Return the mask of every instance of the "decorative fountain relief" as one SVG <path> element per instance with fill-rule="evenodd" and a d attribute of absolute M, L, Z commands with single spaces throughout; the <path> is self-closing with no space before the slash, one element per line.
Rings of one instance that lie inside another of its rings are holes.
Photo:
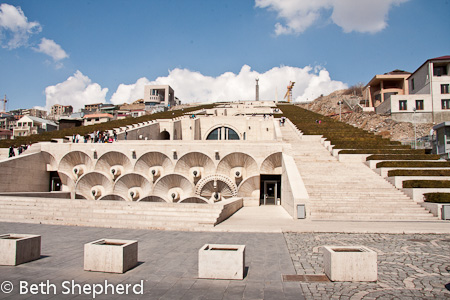
<path fill-rule="evenodd" d="M 260 173 L 269 174 L 281 174 L 281 152 L 272 153 L 259 163 L 250 155 L 242 152 L 232 152 L 219 160 L 214 156 L 210 156 L 202 152 L 192 151 L 174 159 L 164 153 L 156 151 L 149 151 L 134 159 L 118 151 L 110 151 L 102 154 L 98 159 L 94 159 L 84 151 L 71 151 L 62 157 L 58 164 L 52 154 L 46 153 L 45 158 L 48 169 L 57 171 L 60 177 L 63 191 L 73 192 L 77 198 L 83 198 L 89 200 L 104 200 L 177 203 L 198 203 L 213 204 L 234 197 L 259 198 L 260 190 Z"/>

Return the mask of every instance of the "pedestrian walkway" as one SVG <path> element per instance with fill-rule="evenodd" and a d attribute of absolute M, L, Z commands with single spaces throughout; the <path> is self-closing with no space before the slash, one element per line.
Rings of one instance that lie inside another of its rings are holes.
<path fill-rule="evenodd" d="M 111 284 L 138 284 L 143 280 L 143 295 L 136 295 L 131 292 L 127 295 L 110 294 L 101 296 L 96 299 L 206 299 L 304 299 L 298 282 L 282 282 L 282 275 L 296 274 L 283 234 L 279 233 L 228 233 L 163 231 L 101 228 L 12 223 L 0 223 L 0 233 L 20 233 L 37 234 L 42 236 L 42 244 L 41 259 L 14 267 L 0 265 L 0 284 L 9 280 L 14 287 L 11 293 L 0 292 L 0 299 L 92 299 L 92 294 L 80 294 L 77 289 L 67 295 L 63 295 L 63 284 L 73 286 L 72 282 L 82 285 L 104 284 L 105 280 Z M 88 272 L 83 270 L 83 244 L 103 238 L 138 240 L 138 265 L 124 274 L 112 274 L 97 272 Z M 211 280 L 198 278 L 198 250 L 206 243 L 223 244 L 239 244 L 246 245 L 245 264 L 247 271 L 245 280 Z M 47 296 L 41 292 L 35 295 L 29 294 L 20 296 L 20 281 L 30 284 L 48 283 L 56 285 L 56 296 L 51 288 Z"/>
<path fill-rule="evenodd" d="M 279 299 L 448 299 L 450 295 L 450 239 L 448 234 L 398 234 L 304 233 L 288 232 L 282 233 L 193 232 L 118 229 L 13 223 L 0 223 L 0 232 L 38 234 L 42 236 L 41 259 L 14 267 L 0 265 L 0 283 L 10 282 L 14 289 L 8 294 L 4 284 L 0 293 L 0 299 L 92 299 L 92 294 L 81 292 L 76 288 L 67 295 L 62 295 L 63 286 L 105 284 L 120 285 L 143 283 L 142 294 L 120 294 L 97 295 L 97 299 Z M 282 275 L 324 275 L 322 245 L 363 245 L 378 253 L 378 282 L 323 282 L 286 281 Z M 124 274 L 113 274 L 83 271 L 83 244 L 102 238 L 112 238 L 138 240 L 139 265 Z M 207 243 L 232 244 L 246 245 L 245 264 L 247 271 L 244 280 L 210 280 L 197 278 L 198 249 Z M 52 289 L 46 294 L 39 290 L 33 295 L 29 292 L 20 296 L 20 284 L 55 284 L 55 295 Z M 285 219 L 281 213 L 275 213 L 273 219 Z M 322 221 L 312 221 L 312 223 L 325 223 Z"/>
<path fill-rule="evenodd" d="M 370 220 L 322 220 L 300 219 L 292 219 L 286 211 L 280 206 L 261 206 L 257 207 L 243 207 L 228 219 L 209 230 L 227 232 L 289 232 L 308 233 L 317 232 L 340 233 L 384 233 L 397 234 L 410 233 L 423 234 L 427 233 L 434 234 L 450 234 L 450 222 L 442 220 L 414 221 L 406 221 L 390 220 L 386 221 Z"/>

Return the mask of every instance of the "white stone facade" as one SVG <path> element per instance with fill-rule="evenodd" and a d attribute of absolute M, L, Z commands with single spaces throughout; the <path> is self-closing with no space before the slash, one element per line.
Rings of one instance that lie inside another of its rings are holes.
<path fill-rule="evenodd" d="M 394 120 L 401 121 L 423 123 L 423 122 L 432 123 L 438 123 L 450 120 L 450 56 L 444 56 L 428 60 L 413 73 L 408 79 L 409 95 L 393 95 L 388 106 L 383 109 L 387 112 L 389 108 Z"/>

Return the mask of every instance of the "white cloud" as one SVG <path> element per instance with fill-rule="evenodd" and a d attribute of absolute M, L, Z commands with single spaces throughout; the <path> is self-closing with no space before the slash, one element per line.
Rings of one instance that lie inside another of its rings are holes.
<path fill-rule="evenodd" d="M 14 49 L 23 46 L 27 46 L 29 37 L 33 34 L 40 32 L 42 28 L 38 22 L 29 22 L 27 18 L 20 7 L 16 7 L 5 3 L 1 3 L 0 6 L 0 42 L 3 48 Z"/>
<path fill-rule="evenodd" d="M 336 90 L 346 88 L 347 85 L 339 81 L 331 81 L 328 71 L 320 67 L 313 68 L 309 66 L 302 68 L 285 66 L 273 68 L 263 73 L 253 71 L 250 66 L 244 65 L 238 74 L 227 72 L 216 77 L 206 76 L 198 72 L 177 68 L 169 72 L 167 77 L 159 77 L 153 81 L 143 78 L 138 79 L 136 83 L 127 85 L 121 83 L 111 98 L 113 104 L 129 103 L 144 97 L 144 85 L 149 84 L 163 85 L 168 83 L 174 90 L 176 95 L 183 103 L 194 102 L 207 102 L 249 100 L 255 99 L 255 78 L 259 78 L 260 92 L 260 100 L 267 100 L 282 100 L 286 92 L 286 88 L 290 81 L 296 81 L 293 91 L 293 100 L 300 101 L 311 100 L 322 94 L 328 94 Z"/>
<path fill-rule="evenodd" d="M 66 81 L 57 84 L 53 86 L 49 86 L 45 89 L 46 101 L 46 108 L 49 109 L 53 104 L 72 105 L 75 111 L 84 107 L 85 104 L 99 103 L 103 103 L 107 102 L 105 98 L 109 88 L 103 88 L 97 83 L 92 83 L 91 79 L 77 70 L 74 75 L 69 77 Z"/>
<path fill-rule="evenodd" d="M 348 33 L 353 31 L 365 33 L 375 33 L 384 29 L 387 25 L 387 18 L 389 11 L 393 6 L 401 4 L 410 0 L 408 0 L 341 0 L 255 0 L 255 6 L 261 8 L 265 8 L 271 11 L 275 11 L 278 18 L 284 20 L 285 24 L 275 23 L 275 32 L 277 35 L 286 34 L 298 34 L 303 32 L 319 20 L 326 13 L 332 10 L 331 19 L 334 23 L 342 28 L 344 32 Z"/>
<path fill-rule="evenodd" d="M 60 45 L 56 44 L 53 40 L 42 38 L 41 42 L 36 49 L 35 47 L 34 49 L 35 51 L 43 53 L 53 58 L 54 61 L 56 62 L 68 57 L 68 54 L 62 49 Z"/>
<path fill-rule="evenodd" d="M 112 96 L 110 102 L 116 105 L 126 103 L 130 103 L 139 99 L 143 99 L 144 95 L 144 86 L 150 84 L 150 82 L 147 78 L 143 77 L 143 78 L 138 79 L 136 83 L 127 85 L 125 84 L 120 84 L 116 91 Z"/>

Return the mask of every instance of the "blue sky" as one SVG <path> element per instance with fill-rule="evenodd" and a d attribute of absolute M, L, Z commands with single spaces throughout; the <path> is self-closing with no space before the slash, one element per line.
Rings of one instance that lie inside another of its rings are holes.
<path fill-rule="evenodd" d="M 6 94 L 9 101 L 7 108 L 50 107 L 54 103 L 71 104 L 78 108 L 87 103 L 100 102 L 130 102 L 143 97 L 143 85 L 155 83 L 173 85 L 176 94 L 183 102 L 254 99 L 254 78 L 260 78 L 261 99 L 283 98 L 289 80 L 297 82 L 292 94 L 296 100 L 310 100 L 322 94 L 361 82 L 366 83 L 376 74 L 385 73 L 397 68 L 412 72 L 429 58 L 450 54 L 449 19 L 450 4 L 448 0 L 263 0 L 183 1 L 179 0 L 131 1 L 106 0 L 86 1 L 62 1 L 58 0 L 20 1 L 0 1 L 0 96 Z"/>

